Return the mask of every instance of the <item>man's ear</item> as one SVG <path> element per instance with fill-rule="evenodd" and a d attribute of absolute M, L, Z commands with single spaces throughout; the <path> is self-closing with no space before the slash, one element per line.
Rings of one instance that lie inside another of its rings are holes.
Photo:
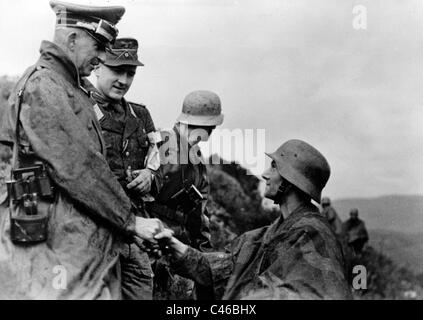
<path fill-rule="evenodd" d="M 67 45 L 68 49 L 72 52 L 74 52 L 76 45 L 77 38 L 77 34 L 76 32 L 72 32 L 68 34 L 67 39 Z"/>

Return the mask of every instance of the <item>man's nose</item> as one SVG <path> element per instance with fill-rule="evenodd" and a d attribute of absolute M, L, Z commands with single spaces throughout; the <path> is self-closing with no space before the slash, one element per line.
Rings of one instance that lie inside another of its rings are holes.
<path fill-rule="evenodd" d="M 121 84 L 126 85 L 128 84 L 128 77 L 126 72 L 124 73 L 123 73 L 120 75 L 118 80 Z"/>
<path fill-rule="evenodd" d="M 271 169 L 267 169 L 262 173 L 262 177 L 265 181 L 269 180 L 269 170 Z"/>

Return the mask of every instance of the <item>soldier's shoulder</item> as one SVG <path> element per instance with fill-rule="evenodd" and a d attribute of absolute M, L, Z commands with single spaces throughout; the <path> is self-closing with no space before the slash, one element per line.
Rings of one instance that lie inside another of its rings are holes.
<path fill-rule="evenodd" d="M 132 101 L 127 101 L 127 103 L 136 108 L 140 108 L 145 109 L 147 108 L 145 104 L 141 103 L 137 102 L 139 103 L 136 103 Z"/>
<path fill-rule="evenodd" d="M 326 233 L 326 231 L 330 229 L 327 219 L 318 212 L 314 211 L 307 211 L 295 216 L 295 219 L 291 222 L 290 227 L 290 231 L 301 232 L 306 232 L 310 234 L 319 233 Z"/>
<path fill-rule="evenodd" d="M 57 77 L 53 71 L 49 69 L 40 67 L 35 68 L 30 66 L 24 73 L 18 81 L 15 90 L 18 91 L 24 89 L 26 94 L 36 94 L 38 93 L 44 97 L 49 97 L 53 92 L 56 96 L 59 92 L 55 89 L 58 87 L 63 87 L 63 85 L 57 78 Z"/>
<path fill-rule="evenodd" d="M 131 101 L 127 101 L 128 105 L 130 105 L 135 111 L 139 111 L 142 112 L 148 110 L 146 105 L 141 103 L 136 103 Z"/>
<path fill-rule="evenodd" d="M 141 117 L 141 118 L 149 115 L 150 114 L 148 109 L 147 106 L 141 103 L 136 103 L 131 101 L 127 101 L 128 106 L 131 108 L 136 115 L 137 117 Z"/>

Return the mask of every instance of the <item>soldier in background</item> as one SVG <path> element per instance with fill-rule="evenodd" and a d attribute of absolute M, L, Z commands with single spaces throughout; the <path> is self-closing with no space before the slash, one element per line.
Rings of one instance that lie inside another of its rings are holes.
<path fill-rule="evenodd" d="M 159 147 L 161 163 L 160 174 L 163 179 L 163 184 L 154 204 L 149 209 L 150 214 L 162 221 L 175 232 L 175 236 L 183 242 L 202 251 L 209 251 L 213 249 L 210 240 L 209 219 L 206 209 L 206 204 L 209 191 L 207 170 L 197 142 L 207 141 L 213 130 L 224 121 L 221 112 L 221 101 L 215 93 L 207 91 L 195 91 L 186 96 L 183 103 L 182 112 L 178 118 L 173 130 L 161 130 L 161 136 L 162 142 Z M 154 263 L 155 283 L 155 299 L 173 299 L 188 298 L 183 296 L 178 288 L 191 291 L 193 283 L 172 273 L 169 269 L 167 259 L 162 258 Z M 202 291 L 200 287 L 195 292 L 196 298 L 201 299 Z"/>
<path fill-rule="evenodd" d="M 359 212 L 357 208 L 350 209 L 350 218 L 344 222 L 343 227 L 343 231 L 346 243 L 355 255 L 361 255 L 364 245 L 368 242 L 369 238 L 367 230 L 363 221 L 357 217 Z"/>
<path fill-rule="evenodd" d="M 342 234 L 342 222 L 337 213 L 335 209 L 331 206 L 331 202 L 330 198 L 326 197 L 323 197 L 321 201 L 321 205 L 322 209 L 321 213 L 326 217 L 330 224 L 331 228 L 336 235 L 339 236 Z"/>
<path fill-rule="evenodd" d="M 145 65 L 138 60 L 138 40 L 131 38 L 118 38 L 106 52 L 106 60 L 94 71 L 97 78 L 96 88 L 92 92 L 92 97 L 95 101 L 94 110 L 100 123 L 107 148 L 106 157 L 111 169 L 136 208 L 136 215 L 142 217 L 149 217 L 145 210 L 144 201 L 152 201 L 148 196 L 151 192 L 157 194 L 159 178 L 156 174 L 160 164 L 159 155 L 155 138 L 155 126 L 148 110 L 144 105 L 126 101 L 125 96 L 132 84 L 138 67 Z M 122 283 L 123 298 L 133 300 L 152 300 L 152 272 L 148 254 L 133 243 L 126 245 L 121 255 Z"/>
<path fill-rule="evenodd" d="M 190 278 L 212 290 L 212 295 L 208 299 L 217 299 L 223 296 L 223 300 L 247 299 L 347 299 L 351 297 L 346 277 L 345 263 L 340 245 L 326 220 L 310 200 L 320 202 L 322 190 L 330 177 L 330 167 L 323 155 L 306 142 L 298 140 L 290 140 L 283 144 L 273 153 L 268 155 L 272 160 L 271 167 L 262 174 L 266 182 L 265 196 L 280 206 L 281 214 L 271 225 L 244 233 L 234 241 L 231 248 L 226 253 L 210 252 L 201 252 L 182 243 L 172 235 L 172 231 L 167 229 L 155 236 L 156 239 L 167 239 L 173 255 L 172 266 L 175 272 Z"/>

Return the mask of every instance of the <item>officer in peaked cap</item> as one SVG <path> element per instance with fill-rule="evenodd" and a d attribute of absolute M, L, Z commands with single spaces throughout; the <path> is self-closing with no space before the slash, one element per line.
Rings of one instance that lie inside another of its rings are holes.
<path fill-rule="evenodd" d="M 124 97 L 131 86 L 138 67 L 144 65 L 138 59 L 138 40 L 131 38 L 118 38 L 106 51 L 106 60 L 94 71 L 97 77 L 96 90 L 92 92 L 92 96 L 96 103 L 94 107 L 107 145 L 107 160 L 113 172 L 137 209 L 136 215 L 144 216 L 144 202 L 150 200 L 158 189 L 159 178 L 156 174 L 160 164 L 159 155 L 155 138 L 155 127 L 149 111 L 144 105 L 126 101 Z M 123 298 L 129 300 L 141 300 L 152 299 L 152 271 L 148 255 L 132 244 L 126 245 L 121 254 L 122 290 Z"/>
<path fill-rule="evenodd" d="M 3 120 L 0 126 L 0 141 L 14 147 L 13 174 L 10 178 L 9 202 L 0 204 L 0 252 L 4 253 L 0 261 L 0 299 L 118 299 L 122 298 L 119 270 L 119 254 L 125 242 L 132 242 L 139 238 L 155 242 L 153 235 L 162 226 L 159 220 L 135 217 L 131 209 L 131 201 L 115 177 L 106 160 L 106 147 L 99 124 L 92 109 L 93 101 L 81 85 L 81 77 L 88 76 L 105 52 L 98 44 L 112 43 L 118 33 L 115 26 L 124 12 L 124 7 L 97 7 L 74 5 L 61 2 L 50 2 L 58 18 L 53 41 L 42 41 L 39 60 L 25 72 L 18 82 L 3 112 Z M 18 183 L 25 184 L 25 197 L 17 195 L 12 187 Z M 57 266 L 65 273 L 66 282 L 57 284 Z M 24 170 L 26 177 L 16 174 Z M 19 222 L 30 220 L 31 224 Z"/>
<path fill-rule="evenodd" d="M 125 11 L 124 7 L 117 6 L 107 7 L 98 7 L 74 4 L 58 1 L 52 1 L 49 3 L 56 15 L 56 29 L 54 42 L 60 46 L 75 65 L 81 78 L 89 76 L 95 67 L 100 61 L 104 61 L 105 48 L 115 41 L 118 34 L 118 30 L 116 25 L 123 15 Z M 78 49 L 84 47 L 82 52 Z"/>
<path fill-rule="evenodd" d="M 60 1 L 50 1 L 50 5 L 56 14 L 56 27 L 69 27 L 85 29 L 97 42 L 105 44 L 113 42 L 116 38 L 118 34 L 118 30 L 116 26 L 125 12 L 125 8 L 120 6 L 112 6 L 104 7 L 90 6 L 68 3 Z"/>

